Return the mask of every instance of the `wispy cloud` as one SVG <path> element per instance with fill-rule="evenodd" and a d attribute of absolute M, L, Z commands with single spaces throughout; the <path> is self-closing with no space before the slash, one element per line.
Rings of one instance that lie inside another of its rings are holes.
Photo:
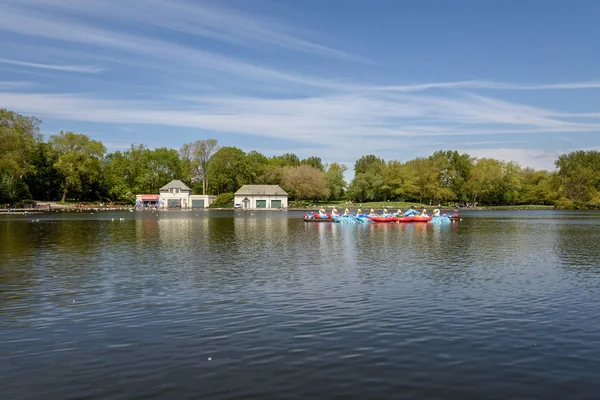
<path fill-rule="evenodd" d="M 0 89 L 11 89 L 27 87 L 32 85 L 32 83 L 27 81 L 0 81 Z"/>
<path fill-rule="evenodd" d="M 490 81 L 471 80 L 467 81 L 461 81 L 417 84 L 409 85 L 396 85 L 372 87 L 372 90 L 380 91 L 403 92 L 412 92 L 423 91 L 433 89 L 484 89 L 507 90 L 513 90 L 517 91 L 522 90 L 567 90 L 590 89 L 596 89 L 600 88 L 600 81 L 576 82 L 561 83 L 541 84 L 530 84 L 508 83 Z"/>
<path fill-rule="evenodd" d="M 312 41 L 298 37 L 299 30 L 275 22 L 263 17 L 217 7 L 206 2 L 171 0 L 167 2 L 152 0 L 143 2 L 103 1 L 51 0 L 19 0 L 16 4 L 30 8 L 35 7 L 47 10 L 66 10 L 79 15 L 138 23 L 216 40 L 233 44 L 256 47 L 257 45 L 274 46 L 283 49 L 352 61 L 371 62 L 364 58 Z"/>
<path fill-rule="evenodd" d="M 72 72 L 89 73 L 98 73 L 103 71 L 103 69 L 95 66 L 85 65 L 61 65 L 47 64 L 28 62 L 23 61 L 0 58 L 0 63 L 35 68 L 46 69 L 51 70 Z"/>

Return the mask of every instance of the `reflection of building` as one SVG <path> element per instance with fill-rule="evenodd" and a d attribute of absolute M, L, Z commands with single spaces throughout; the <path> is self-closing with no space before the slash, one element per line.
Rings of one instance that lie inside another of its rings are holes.
<path fill-rule="evenodd" d="M 288 195 L 279 185 L 243 185 L 234 195 L 234 204 L 244 209 L 274 209 L 287 208 L 288 204 Z"/>
<path fill-rule="evenodd" d="M 136 207 L 152 207 L 157 206 L 161 208 L 179 208 L 183 209 L 198 208 L 207 208 L 214 200 L 217 196 L 205 195 L 192 195 L 192 191 L 189 187 L 179 180 L 174 180 L 159 189 L 159 195 L 154 195 L 144 194 L 136 196 Z"/>

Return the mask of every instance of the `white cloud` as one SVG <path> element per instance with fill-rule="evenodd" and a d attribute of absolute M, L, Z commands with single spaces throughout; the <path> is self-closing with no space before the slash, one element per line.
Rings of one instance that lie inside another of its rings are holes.
<path fill-rule="evenodd" d="M 27 87 L 32 85 L 32 83 L 27 81 L 0 81 L 0 89 L 13 89 L 18 88 Z"/>
<path fill-rule="evenodd" d="M 98 73 L 103 71 L 103 69 L 95 66 L 87 65 L 63 65 L 47 64 L 28 62 L 23 61 L 0 58 L 0 63 L 35 68 L 54 70 L 61 71 L 73 72 L 88 73 Z"/>
<path fill-rule="evenodd" d="M 118 20 L 130 23 L 136 23 L 213 39 L 234 44 L 255 46 L 259 44 L 266 46 L 275 46 L 283 49 L 354 61 L 369 62 L 364 58 L 308 40 L 299 38 L 298 31 L 286 24 L 279 24 L 260 16 L 243 13 L 217 7 L 204 2 L 171 0 L 167 2 L 163 1 L 149 0 L 142 2 L 124 1 L 32 0 L 20 0 L 12 3 L 28 10 L 34 8 L 53 11 L 64 10 L 81 15 L 113 21 Z"/>
<path fill-rule="evenodd" d="M 408 92 L 423 91 L 431 89 L 486 89 L 509 90 L 566 90 L 589 89 L 596 89 L 600 88 L 600 81 L 575 82 L 544 84 L 530 84 L 508 83 L 490 81 L 470 80 L 468 81 L 461 81 L 417 84 L 409 85 L 399 85 L 372 87 L 371 90 L 398 92 Z"/>

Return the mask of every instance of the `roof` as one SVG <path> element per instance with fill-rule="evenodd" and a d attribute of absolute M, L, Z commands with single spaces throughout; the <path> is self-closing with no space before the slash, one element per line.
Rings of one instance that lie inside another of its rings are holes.
<path fill-rule="evenodd" d="M 145 201 L 152 200 L 158 200 L 159 196 L 160 195 L 152 194 L 143 194 L 139 196 L 141 196 L 141 200 L 147 200 Z"/>
<path fill-rule="evenodd" d="M 287 196 L 288 194 L 278 185 L 243 185 L 234 195 L 274 195 Z"/>
<path fill-rule="evenodd" d="M 191 190 L 188 186 L 181 181 L 179 180 L 173 180 L 166 185 L 160 188 L 159 190 L 177 189 L 188 190 L 192 191 Z"/>

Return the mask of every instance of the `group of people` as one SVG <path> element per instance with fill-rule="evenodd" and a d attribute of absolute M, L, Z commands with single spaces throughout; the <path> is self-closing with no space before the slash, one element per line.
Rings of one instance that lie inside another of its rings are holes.
<path fill-rule="evenodd" d="M 371 209 L 369 214 L 364 214 L 362 210 L 358 208 L 356 215 L 351 214 L 350 210 L 346 208 L 343 214 L 340 214 L 337 209 L 333 209 L 329 215 L 325 210 L 326 209 L 321 209 L 318 214 L 318 218 L 325 219 L 329 218 L 333 218 L 343 216 L 354 216 L 359 218 L 386 217 L 429 217 L 425 208 L 420 212 L 411 207 L 410 209 L 403 213 L 399 208 L 396 213 L 389 213 L 387 209 L 384 209 L 382 214 L 377 214 L 374 209 Z M 432 216 L 437 217 L 442 216 L 439 209 L 435 209 Z"/>

